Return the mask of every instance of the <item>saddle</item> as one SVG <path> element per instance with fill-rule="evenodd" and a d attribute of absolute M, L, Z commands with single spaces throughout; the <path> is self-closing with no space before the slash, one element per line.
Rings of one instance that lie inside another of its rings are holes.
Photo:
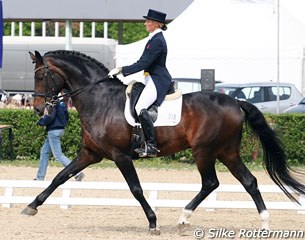
<path fill-rule="evenodd" d="M 143 83 L 134 81 L 130 83 L 126 89 L 126 97 L 128 97 L 130 101 L 130 112 L 132 116 L 135 120 L 135 122 L 139 123 L 138 117 L 136 113 L 135 108 L 137 102 L 145 86 Z M 176 91 L 176 90 L 174 86 L 174 82 L 172 82 L 170 87 L 164 100 L 164 101 L 169 100 L 173 100 L 178 98 L 182 95 L 181 91 Z M 158 113 L 158 106 L 154 103 L 147 109 L 150 116 L 153 122 L 157 121 Z"/>
<path fill-rule="evenodd" d="M 159 127 L 158 123 L 164 126 L 173 126 L 179 123 L 181 116 L 182 94 L 181 90 L 174 88 L 174 82 L 173 82 L 161 106 L 159 107 L 155 104 L 151 105 L 148 109 L 149 116 L 150 116 L 154 124 L 157 124 Z M 145 139 L 140 123 L 135 110 L 135 106 L 145 86 L 143 83 L 133 81 L 127 86 L 126 90 L 126 94 L 125 115 L 127 122 L 131 124 L 133 127 L 132 152 L 132 159 L 137 159 L 139 158 L 138 154 L 134 152 L 134 149 L 139 148 L 143 143 Z M 161 114 L 158 117 L 158 112 Z"/>

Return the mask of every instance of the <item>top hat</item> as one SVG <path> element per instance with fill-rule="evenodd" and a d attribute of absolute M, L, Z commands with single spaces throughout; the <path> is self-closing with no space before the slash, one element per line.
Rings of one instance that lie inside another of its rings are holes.
<path fill-rule="evenodd" d="M 149 10 L 147 16 L 142 16 L 146 19 L 152 20 L 155 21 L 162 23 L 165 23 L 166 14 L 162 12 L 150 9 Z"/>

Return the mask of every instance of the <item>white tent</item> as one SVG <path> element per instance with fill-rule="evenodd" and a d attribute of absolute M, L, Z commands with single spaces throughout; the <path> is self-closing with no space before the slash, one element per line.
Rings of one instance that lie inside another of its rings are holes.
<path fill-rule="evenodd" d="M 304 4 L 305 0 L 280 0 L 280 10 L 279 14 L 280 24 L 279 38 L 277 28 L 278 21 L 275 0 L 195 0 L 190 6 L 168 26 L 168 30 L 164 33 L 167 41 L 168 49 L 167 65 L 172 77 L 188 77 L 200 78 L 201 69 L 215 69 L 215 78 L 224 82 L 245 82 L 276 81 L 279 68 L 279 81 L 284 82 L 290 82 L 295 84 L 299 90 L 303 92 L 305 85 L 304 80 L 305 63 L 303 50 L 305 46 L 305 18 L 301 19 L 302 14 L 295 14 L 296 4 Z M 147 38 L 138 42 L 126 45 L 118 45 L 116 51 L 116 62 L 117 66 L 129 65 L 136 61 L 142 53 Z M 277 53 L 279 53 L 280 64 L 278 69 L 277 60 Z M 276 48 L 279 40 L 279 52 Z M 131 78 L 142 77 L 138 75 Z"/>

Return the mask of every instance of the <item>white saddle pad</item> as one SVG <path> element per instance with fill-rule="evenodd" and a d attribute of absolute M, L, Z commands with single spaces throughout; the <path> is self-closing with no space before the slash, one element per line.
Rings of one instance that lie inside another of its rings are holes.
<path fill-rule="evenodd" d="M 172 100 L 164 100 L 162 104 L 158 108 L 158 114 L 157 119 L 154 124 L 155 127 L 160 126 L 173 126 L 177 125 L 180 121 L 181 119 L 182 103 L 182 99 L 183 95 L 182 94 L 179 98 Z M 124 110 L 126 120 L 131 126 L 135 126 L 136 125 L 135 121 L 130 112 L 130 101 L 128 97 L 125 104 L 125 112 Z"/>

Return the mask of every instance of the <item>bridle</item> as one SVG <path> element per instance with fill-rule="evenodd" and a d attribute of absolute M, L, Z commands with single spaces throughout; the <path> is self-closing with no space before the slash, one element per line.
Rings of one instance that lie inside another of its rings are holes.
<path fill-rule="evenodd" d="M 67 92 L 64 93 L 60 96 L 58 96 L 55 90 L 56 89 L 56 85 L 55 81 L 54 76 L 48 66 L 47 62 L 44 57 L 42 57 L 44 65 L 35 69 L 34 72 L 35 75 L 37 71 L 44 69 L 44 78 L 43 78 L 45 85 L 45 91 L 44 93 L 34 92 L 33 96 L 36 97 L 44 97 L 46 105 L 47 104 L 48 104 L 54 105 L 60 100 L 71 97 L 80 93 L 91 87 L 109 79 L 109 76 L 107 75 L 104 77 L 84 86 L 74 90 Z M 50 87 L 51 91 L 49 91 L 49 85 L 48 76 L 50 77 L 51 81 L 51 85 Z M 51 102 L 46 101 L 51 98 Z"/>
<path fill-rule="evenodd" d="M 51 102 L 56 95 L 57 98 L 57 94 L 55 92 L 55 83 L 54 76 L 50 70 L 45 58 L 43 58 L 43 66 L 39 67 L 34 70 L 34 74 L 36 74 L 36 72 L 42 69 L 45 69 L 43 78 L 45 86 L 45 92 L 43 93 L 34 92 L 33 96 L 35 97 L 40 96 L 40 97 L 44 97 L 46 105 L 48 103 L 50 103 L 46 100 L 51 99 Z M 48 81 L 48 75 L 51 79 L 51 81 Z M 48 85 L 52 84 L 51 85 L 51 86 Z M 51 91 L 48 90 L 51 89 Z"/>

